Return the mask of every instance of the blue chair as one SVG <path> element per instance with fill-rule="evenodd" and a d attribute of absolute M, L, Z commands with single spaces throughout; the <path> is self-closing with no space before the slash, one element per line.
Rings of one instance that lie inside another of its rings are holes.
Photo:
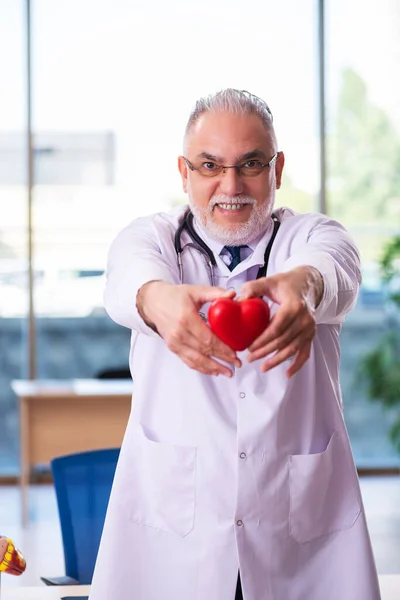
<path fill-rule="evenodd" d="M 61 529 L 64 554 L 66 576 L 53 578 L 40 578 L 48 585 L 56 585 L 91 584 L 96 559 L 102 532 L 111 489 L 120 449 L 112 448 L 73 454 L 54 458 L 51 462 L 51 468 L 53 476 Z"/>

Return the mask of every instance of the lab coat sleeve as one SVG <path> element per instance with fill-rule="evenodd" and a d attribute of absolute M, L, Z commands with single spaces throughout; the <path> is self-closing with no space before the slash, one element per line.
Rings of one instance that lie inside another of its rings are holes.
<path fill-rule="evenodd" d="M 171 283 L 176 283 L 172 270 L 161 250 L 160 234 L 151 218 L 142 218 L 134 221 L 119 233 L 111 245 L 108 255 L 106 274 L 106 284 L 104 294 L 104 305 L 109 316 L 118 324 L 147 335 L 156 337 L 157 333 L 147 326 L 139 314 L 136 307 L 136 298 L 138 290 L 147 282 L 155 280 L 160 280 Z"/>
<path fill-rule="evenodd" d="M 322 299 L 316 310 L 315 316 L 317 324 L 339 324 L 343 322 L 345 316 L 354 306 L 357 300 L 359 288 L 361 282 L 360 259 L 356 245 L 349 234 L 342 225 L 322 215 L 315 219 L 315 224 L 286 261 L 284 267 L 284 271 L 288 271 L 296 267 L 305 265 L 314 267 L 321 273 L 324 283 L 324 290 Z"/>

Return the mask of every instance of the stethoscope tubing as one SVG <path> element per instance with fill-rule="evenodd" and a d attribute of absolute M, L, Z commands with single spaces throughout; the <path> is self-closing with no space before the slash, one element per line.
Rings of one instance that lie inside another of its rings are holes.
<path fill-rule="evenodd" d="M 175 233 L 174 240 L 174 245 L 177 256 L 180 283 L 183 284 L 184 275 L 182 255 L 184 248 L 182 248 L 181 239 L 182 233 L 186 230 L 191 239 L 199 248 L 195 248 L 206 257 L 210 271 L 211 286 L 215 286 L 215 272 L 216 262 L 215 257 L 212 251 L 196 232 L 193 223 L 193 213 L 188 209 L 184 215 L 182 220 Z M 273 213 L 272 218 L 274 222 L 274 228 L 273 233 L 266 248 L 264 255 L 264 265 L 259 270 L 256 279 L 266 276 L 267 269 L 272 246 L 278 232 L 280 226 L 280 222 L 277 216 Z"/>

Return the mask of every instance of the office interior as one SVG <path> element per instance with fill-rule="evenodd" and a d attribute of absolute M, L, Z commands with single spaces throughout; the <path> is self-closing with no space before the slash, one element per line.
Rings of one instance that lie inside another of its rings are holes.
<path fill-rule="evenodd" d="M 285 175 L 275 203 L 303 212 L 322 212 L 343 223 L 355 239 L 361 252 L 363 281 L 356 306 L 346 319 L 341 335 L 341 380 L 345 419 L 358 472 L 378 571 L 386 590 L 384 600 L 400 597 L 400 388 L 398 377 L 400 337 L 399 269 L 400 261 L 400 79 L 400 3 L 396 0 L 256 0 L 246 7 L 238 0 L 168 1 L 110 0 L 3 0 L 0 4 L 0 68 L 3 84 L 0 96 L 0 522 L 0 534 L 11 538 L 26 557 L 27 569 L 20 577 L 1 575 L 3 599 L 61 597 L 61 591 L 50 591 L 43 580 L 66 576 L 66 548 L 62 540 L 60 504 L 54 485 L 50 462 L 67 454 L 114 449 L 100 458 L 108 463 L 110 486 L 134 392 L 128 365 L 130 332 L 112 322 L 102 306 L 107 252 L 115 234 L 134 218 L 186 204 L 176 164 L 186 120 L 197 98 L 228 86 L 248 90 L 267 101 L 272 110 L 279 143 L 286 156 Z M 389 249 L 394 276 L 388 278 L 381 259 Z M 380 371 L 376 366 L 380 354 L 388 358 Z M 100 505 L 106 510 L 108 487 Z"/>

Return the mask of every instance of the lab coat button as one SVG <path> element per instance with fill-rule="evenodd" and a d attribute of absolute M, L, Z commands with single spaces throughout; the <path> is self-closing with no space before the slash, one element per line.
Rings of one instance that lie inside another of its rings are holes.
<path fill-rule="evenodd" d="M 238 525 L 236 526 L 240 526 L 239 527 L 243 525 L 243 521 L 239 519 L 240 520 L 237 520 L 236 524 Z"/>
<path fill-rule="evenodd" d="M 243 459 L 247 458 L 246 457 L 246 453 L 242 452 L 240 454 L 240 458 Z"/>
<path fill-rule="evenodd" d="M 245 398 L 245 396 L 246 396 L 244 392 L 241 392 L 240 394 L 240 398 Z"/>

